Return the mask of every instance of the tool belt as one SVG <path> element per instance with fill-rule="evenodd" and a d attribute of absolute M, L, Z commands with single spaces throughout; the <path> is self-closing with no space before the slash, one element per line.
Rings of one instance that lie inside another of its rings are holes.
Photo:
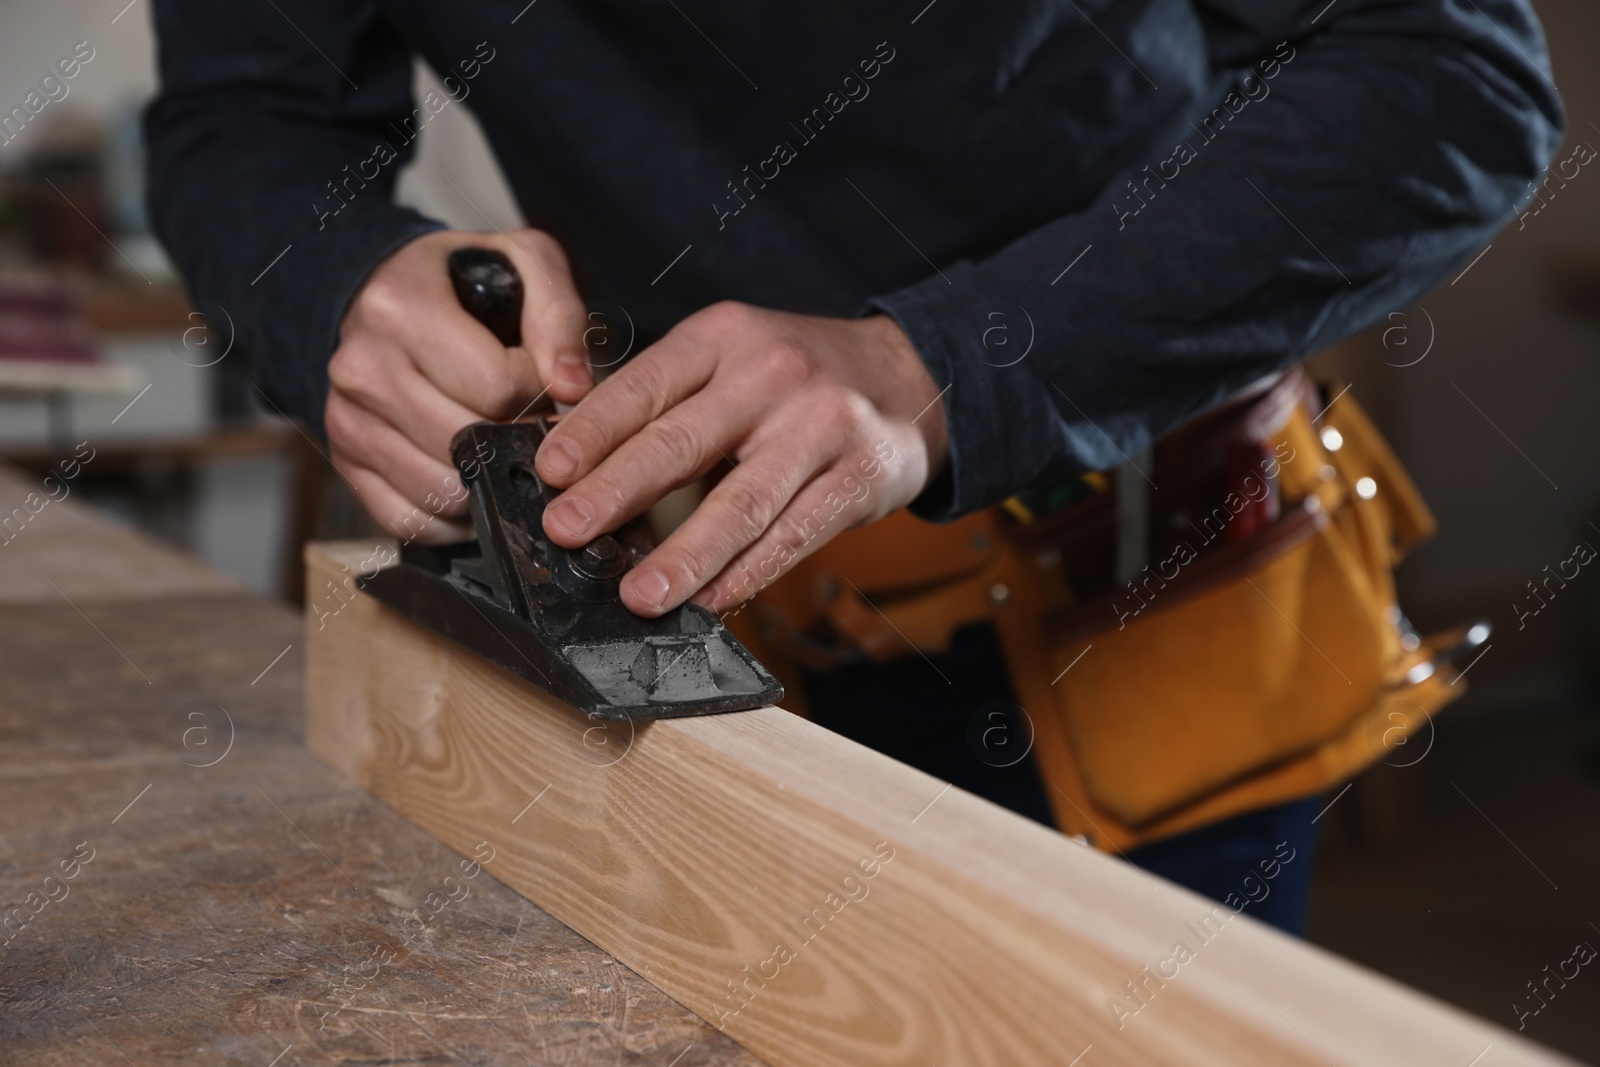
<path fill-rule="evenodd" d="M 1416 488 L 1376 429 L 1347 393 L 1330 403 L 1298 368 L 1259 383 L 1162 438 L 1141 463 L 936 526 L 903 512 L 838 536 L 761 593 L 727 624 L 786 684 L 789 709 L 805 715 L 800 670 L 947 651 L 954 630 L 979 621 L 994 625 L 1059 827 L 1111 852 L 1326 789 L 1392 753 L 1463 689 L 1458 671 L 1437 656 L 1446 638 L 1424 639 L 1412 632 L 1396 606 L 1392 569 L 1436 525 Z"/>

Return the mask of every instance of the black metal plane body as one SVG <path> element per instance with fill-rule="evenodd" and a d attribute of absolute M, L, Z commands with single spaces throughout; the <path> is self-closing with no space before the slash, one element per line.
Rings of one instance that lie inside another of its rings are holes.
<path fill-rule="evenodd" d="M 638 521 L 573 551 L 553 543 L 543 534 L 542 510 L 557 495 L 534 473 L 534 454 L 551 426 L 547 417 L 522 424 L 477 423 L 463 429 L 452 442 L 452 453 L 466 484 L 477 541 L 445 546 L 404 545 L 399 564 L 361 582 L 364 590 L 407 616 L 528 681 L 594 719 L 652 719 L 745 710 L 774 703 L 782 697 L 782 686 L 709 611 L 688 603 L 654 620 L 637 617 L 622 604 L 617 591 L 621 577 L 650 550 L 648 534 Z"/>

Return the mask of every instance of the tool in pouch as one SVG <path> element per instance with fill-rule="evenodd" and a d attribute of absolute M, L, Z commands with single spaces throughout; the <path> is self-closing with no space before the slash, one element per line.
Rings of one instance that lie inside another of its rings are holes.
<path fill-rule="evenodd" d="M 553 543 L 543 534 L 542 511 L 558 494 L 534 472 L 535 454 L 553 424 L 548 412 L 529 422 L 470 424 L 455 435 L 451 455 L 466 485 L 476 541 L 441 546 L 403 545 L 399 564 L 362 581 L 362 588 L 384 603 L 596 719 L 623 720 L 667 718 L 746 710 L 773 704 L 784 696 L 782 685 L 710 612 L 689 602 L 654 620 L 633 615 L 619 600 L 619 579 L 652 549 L 648 533 L 640 519 L 574 550 Z M 521 344 L 522 282 L 506 256 L 492 250 L 464 247 L 449 257 L 451 279 L 462 305 L 509 347 Z"/>

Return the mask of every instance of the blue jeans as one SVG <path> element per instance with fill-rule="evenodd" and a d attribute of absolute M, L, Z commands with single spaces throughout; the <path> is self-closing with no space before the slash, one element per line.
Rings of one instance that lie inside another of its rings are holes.
<path fill-rule="evenodd" d="M 911 656 L 886 664 L 861 663 L 803 675 L 807 699 L 815 722 L 1046 825 L 1056 826 L 1049 792 L 1026 748 L 1028 728 L 1017 707 L 993 628 L 978 624 L 958 631 L 947 654 L 929 657 Z M 1246 814 L 1133 850 L 1126 858 L 1149 871 L 1303 937 L 1315 840 L 1316 797 Z"/>
<path fill-rule="evenodd" d="M 1137 848 L 1126 855 L 1129 860 L 1147 870 L 1235 908 L 1296 936 L 1304 936 L 1316 837 L 1313 821 L 1323 798 L 1318 796 L 1248 813 Z"/>

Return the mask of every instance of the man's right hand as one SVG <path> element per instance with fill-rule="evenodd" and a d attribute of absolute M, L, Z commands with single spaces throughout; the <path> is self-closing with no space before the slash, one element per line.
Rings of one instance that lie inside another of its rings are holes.
<path fill-rule="evenodd" d="M 384 260 L 370 275 L 344 315 L 338 347 L 329 363 L 330 391 L 324 415 L 333 460 L 373 518 L 400 539 L 436 543 L 468 538 L 466 497 L 448 451 L 452 436 L 471 421 L 513 419 L 547 388 L 550 399 L 575 404 L 593 385 L 583 340 L 586 316 L 559 243 L 542 231 L 521 228 L 506 235 L 456 231 L 433 232 L 413 240 Z M 508 349 L 459 305 L 446 268 L 450 252 L 468 246 L 498 249 L 508 256 L 523 280 L 522 346 Z"/>

